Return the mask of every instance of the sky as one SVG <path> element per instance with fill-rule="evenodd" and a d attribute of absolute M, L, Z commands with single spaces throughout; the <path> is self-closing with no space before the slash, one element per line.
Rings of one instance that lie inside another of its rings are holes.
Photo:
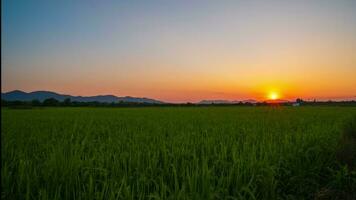
<path fill-rule="evenodd" d="M 88 0 L 2 0 L 1 65 L 2 93 L 16 89 L 25 91 L 48 90 L 66 94 L 90 96 L 88 95 L 110 94 L 121 96 L 149 97 L 169 102 L 195 102 L 205 99 L 243 100 L 248 99 L 265 100 L 272 93 L 276 93 L 280 99 L 356 99 L 356 0 L 302 0 L 298 1 L 286 0 L 216 1 L 182 0 L 172 1 L 104 0 L 100 1 Z"/>

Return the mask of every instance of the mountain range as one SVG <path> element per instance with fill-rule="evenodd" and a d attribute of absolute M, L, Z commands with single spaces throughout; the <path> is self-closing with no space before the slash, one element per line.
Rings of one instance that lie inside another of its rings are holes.
<path fill-rule="evenodd" d="M 75 96 L 64 94 L 60 94 L 55 92 L 47 91 L 42 91 L 26 92 L 18 90 L 14 90 L 9 92 L 1 93 L 1 99 L 9 101 L 27 101 L 38 100 L 42 102 L 46 99 L 51 98 L 53 98 L 59 101 L 63 101 L 68 98 L 72 101 L 83 102 L 95 102 L 93 101 L 109 103 L 116 102 L 139 103 L 143 103 L 160 104 L 164 103 L 164 102 L 153 99 L 126 96 L 124 97 L 120 97 L 112 95 L 108 95 L 86 96 Z"/>
<path fill-rule="evenodd" d="M 49 91 L 40 91 L 26 92 L 19 90 L 15 90 L 9 92 L 1 93 L 1 99 L 9 101 L 27 101 L 38 100 L 42 102 L 46 99 L 53 98 L 59 101 L 63 101 L 66 99 L 70 99 L 71 101 L 84 102 L 95 102 L 110 103 L 114 102 L 116 103 L 120 102 L 131 103 L 143 103 L 158 104 L 162 104 L 167 103 L 157 100 L 148 98 L 140 97 L 134 97 L 128 96 L 120 97 L 113 95 L 107 95 L 85 96 L 76 96 L 65 94 L 60 94 L 55 92 Z M 214 104 L 229 104 L 246 103 L 250 103 L 254 104 L 259 102 L 253 99 L 241 100 L 235 100 L 231 101 L 221 99 L 223 100 L 203 100 L 195 104 L 205 105 Z M 289 101 L 287 100 L 277 99 L 279 100 L 270 100 L 264 101 L 267 103 L 285 103 Z"/>
<path fill-rule="evenodd" d="M 257 101 L 253 99 L 249 99 L 247 100 L 240 100 L 242 101 L 236 100 L 231 101 L 229 100 L 203 100 L 197 103 L 200 104 L 230 104 L 245 103 L 257 103 Z"/>

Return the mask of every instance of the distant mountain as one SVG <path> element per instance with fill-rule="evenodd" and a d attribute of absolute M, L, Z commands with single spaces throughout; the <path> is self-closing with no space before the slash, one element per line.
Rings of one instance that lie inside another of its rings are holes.
<path fill-rule="evenodd" d="M 232 104 L 232 102 L 227 100 L 203 100 L 199 102 L 197 103 L 199 104 Z"/>
<path fill-rule="evenodd" d="M 257 101 L 252 99 L 250 99 L 241 101 L 236 100 L 232 101 L 226 100 L 203 100 L 197 103 L 200 104 L 230 104 L 245 103 L 257 103 Z"/>
<path fill-rule="evenodd" d="M 253 99 L 249 99 L 241 101 L 243 103 L 258 103 L 258 101 Z"/>
<path fill-rule="evenodd" d="M 156 100 L 147 98 L 129 97 L 130 96 L 123 97 L 119 97 L 112 95 L 108 95 L 86 96 L 76 96 L 54 93 L 56 92 L 46 91 L 39 91 L 29 92 L 29 93 L 18 90 L 14 90 L 14 91 L 3 93 L 1 93 L 1 99 L 9 101 L 31 101 L 36 99 L 42 102 L 46 99 L 51 98 L 57 99 L 58 101 L 62 101 L 68 98 L 72 100 L 70 101 L 87 102 L 93 102 L 93 101 L 110 103 L 113 102 L 120 102 L 141 103 L 152 103 L 159 104 L 163 103 L 163 102 Z"/>

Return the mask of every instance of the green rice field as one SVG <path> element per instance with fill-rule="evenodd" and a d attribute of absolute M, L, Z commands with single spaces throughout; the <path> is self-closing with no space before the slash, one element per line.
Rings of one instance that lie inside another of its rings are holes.
<path fill-rule="evenodd" d="M 232 107 L 162 107 L 140 108 L 45 108 L 19 109 L 1 108 L 1 173 L 2 199 L 272 199 L 290 199 L 355 198 L 353 191 L 356 187 L 356 173 L 353 167 L 344 163 L 338 159 L 338 153 L 343 147 L 342 139 L 346 130 L 353 131 L 355 126 L 344 129 L 356 117 L 356 107 Z M 346 152 L 347 156 L 353 152 Z"/>

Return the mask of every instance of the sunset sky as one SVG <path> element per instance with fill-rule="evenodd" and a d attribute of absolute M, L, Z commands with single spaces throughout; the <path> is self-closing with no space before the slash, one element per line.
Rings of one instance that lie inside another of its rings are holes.
<path fill-rule="evenodd" d="M 298 1 L 278 0 L 243 1 L 191 1 L 186 0 L 168 1 L 126 1 L 112 0 L 95 1 L 63 0 L 58 1 L 38 0 L 2 0 L 2 75 L 2 92 L 18 89 L 26 91 L 48 90 L 66 94 L 83 95 L 113 94 L 119 96 L 127 96 L 148 97 L 170 102 L 195 102 L 204 99 L 218 99 L 237 100 L 252 99 L 263 100 L 274 91 L 282 99 L 294 99 L 298 97 L 306 99 L 356 99 L 356 0 L 302 0 Z"/>

